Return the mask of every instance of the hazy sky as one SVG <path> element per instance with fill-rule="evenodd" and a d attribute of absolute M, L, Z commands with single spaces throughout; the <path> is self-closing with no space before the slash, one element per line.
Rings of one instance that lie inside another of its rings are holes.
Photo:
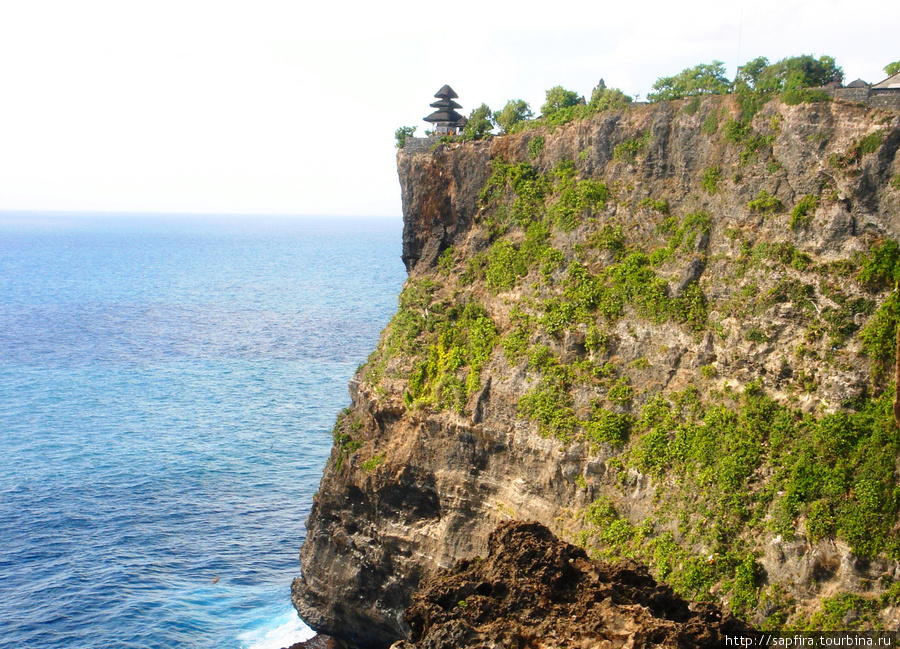
<path fill-rule="evenodd" d="M 422 134 L 433 93 L 447 82 L 457 91 L 465 113 L 483 102 L 498 110 L 508 99 L 523 98 L 537 111 L 548 88 L 558 84 L 587 95 L 600 78 L 628 93 L 646 95 L 655 79 L 696 64 L 723 60 L 731 77 L 737 64 L 763 54 L 773 61 L 795 54 L 834 55 L 849 81 L 859 77 L 873 83 L 884 78 L 883 66 L 900 58 L 900 3 L 892 0 L 756 0 L 752 2 L 516 1 L 399 2 L 168 0 L 0 0 L 0 210 L 102 210 L 377 215 L 400 215 L 393 132 L 400 125 L 418 125 Z"/>

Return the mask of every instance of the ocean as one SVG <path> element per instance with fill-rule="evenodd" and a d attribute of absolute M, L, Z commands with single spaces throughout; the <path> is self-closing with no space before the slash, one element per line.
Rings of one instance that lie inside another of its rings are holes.
<path fill-rule="evenodd" d="M 300 573 L 298 555 L 311 502 L 331 447 L 331 428 L 338 410 L 348 405 L 347 381 L 371 351 L 394 310 L 405 273 L 400 259 L 401 219 L 318 218 L 88 214 L 28 214 L 0 212 L 0 648 L 202 648 L 277 649 L 313 635 L 297 618 L 289 599 L 290 581 Z"/>

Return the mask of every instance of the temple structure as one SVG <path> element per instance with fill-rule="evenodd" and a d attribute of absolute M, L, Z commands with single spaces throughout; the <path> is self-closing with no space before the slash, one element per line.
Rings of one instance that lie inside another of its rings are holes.
<path fill-rule="evenodd" d="M 900 90 L 900 73 L 895 73 L 895 74 L 880 82 L 872 86 L 873 89 L 878 90 Z"/>
<path fill-rule="evenodd" d="M 842 85 L 838 79 L 818 89 L 823 91 L 835 99 L 862 104 L 872 107 L 900 110 L 900 72 L 895 74 L 876 84 L 870 84 L 861 79 L 857 79 L 846 86 Z"/>
<path fill-rule="evenodd" d="M 434 96 L 439 100 L 429 105 L 437 110 L 423 119 L 427 122 L 434 124 L 434 134 L 439 135 L 457 135 L 467 123 L 467 119 L 455 111 L 462 106 L 453 100 L 459 96 L 449 85 L 444 85 Z"/>

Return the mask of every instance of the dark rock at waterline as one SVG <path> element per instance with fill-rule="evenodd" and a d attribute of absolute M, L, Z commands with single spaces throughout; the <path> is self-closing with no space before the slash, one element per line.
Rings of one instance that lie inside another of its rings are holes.
<path fill-rule="evenodd" d="M 347 649 L 347 645 L 335 638 L 324 635 L 317 635 L 312 638 L 302 642 L 296 643 L 284 649 Z"/>

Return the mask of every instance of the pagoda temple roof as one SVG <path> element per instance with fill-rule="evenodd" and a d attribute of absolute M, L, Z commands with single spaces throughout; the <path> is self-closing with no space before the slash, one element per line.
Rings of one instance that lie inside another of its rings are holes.
<path fill-rule="evenodd" d="M 440 108 L 444 108 L 455 109 L 462 108 L 462 106 L 456 102 L 449 98 L 444 98 L 430 104 L 431 107 Z"/>
<path fill-rule="evenodd" d="M 437 98 L 458 98 L 457 94 L 450 86 L 445 84 L 434 96 Z"/>
<path fill-rule="evenodd" d="M 460 120 L 465 119 L 462 115 L 453 110 L 442 109 L 434 112 L 423 119 L 424 121 L 437 123 L 438 122 L 458 123 Z"/>

